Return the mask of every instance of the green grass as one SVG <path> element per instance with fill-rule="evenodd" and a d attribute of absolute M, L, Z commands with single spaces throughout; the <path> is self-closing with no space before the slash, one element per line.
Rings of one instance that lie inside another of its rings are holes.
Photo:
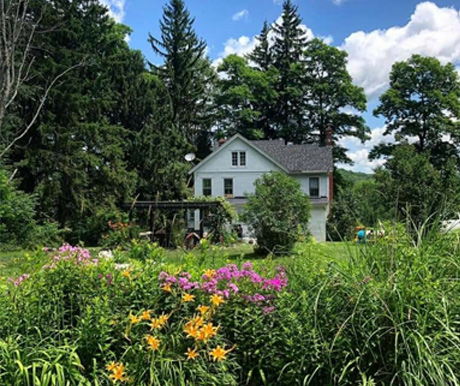
<path fill-rule="evenodd" d="M 5 252 L 0 252 L 0 287 L 5 286 L 8 277 L 16 277 L 24 273 L 31 273 L 46 262 L 31 258 L 35 252 L 22 250 L 23 251 Z M 354 244 L 342 242 L 329 242 L 327 243 L 322 243 L 303 245 L 302 252 L 307 254 L 309 258 L 322 257 L 327 257 L 332 260 L 342 260 L 359 250 Z M 255 254 L 252 246 L 247 244 L 237 244 L 232 247 L 223 248 L 219 252 L 219 257 L 214 261 L 215 265 L 220 266 L 224 265 L 229 261 L 236 261 L 240 260 L 245 261 L 261 261 L 265 259 Z M 172 264 L 182 264 L 185 254 L 188 253 L 198 256 L 201 252 L 197 249 L 187 251 L 179 248 L 172 250 L 169 249 L 165 250 L 165 263 Z M 292 259 L 292 256 L 288 257 L 275 258 L 277 263 Z M 89 248 L 92 254 L 96 256 L 100 249 L 98 248 Z"/>

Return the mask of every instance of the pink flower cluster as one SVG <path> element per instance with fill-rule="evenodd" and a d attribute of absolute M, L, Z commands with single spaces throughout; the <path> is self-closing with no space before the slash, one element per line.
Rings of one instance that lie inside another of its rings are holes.
<path fill-rule="evenodd" d="M 195 281 L 191 281 L 191 274 L 187 272 L 183 272 L 177 277 L 171 275 L 166 272 L 162 271 L 159 275 L 159 279 L 163 285 L 168 283 L 173 284 L 177 284 L 178 287 L 184 290 L 200 289 L 200 283 Z"/>
<path fill-rule="evenodd" d="M 8 282 L 13 283 L 15 287 L 18 287 L 23 281 L 27 280 L 30 276 L 30 275 L 25 273 L 25 274 L 22 275 L 15 279 L 14 279 L 10 277 L 8 278 Z"/>
<path fill-rule="evenodd" d="M 171 275 L 166 272 L 161 272 L 159 276 L 160 286 L 163 286 L 168 283 L 175 285 L 179 288 L 185 290 L 197 289 L 205 292 L 209 294 L 216 294 L 228 298 L 239 293 L 242 298 L 259 306 L 264 306 L 264 313 L 272 312 L 274 308 L 270 306 L 271 302 L 276 298 L 276 293 L 280 292 L 287 286 L 288 282 L 284 267 L 277 267 L 275 276 L 271 278 L 264 277 L 254 271 L 252 264 L 249 261 L 243 264 L 241 271 L 235 264 L 230 264 L 215 271 L 211 274 L 209 273 L 202 276 L 201 281 L 191 281 L 191 277 L 190 273 L 186 272 L 181 273 L 178 277 Z"/>
<path fill-rule="evenodd" d="M 79 247 L 68 244 L 64 244 L 58 249 L 54 251 L 54 255 L 51 263 L 43 266 L 43 269 L 54 269 L 57 263 L 61 261 L 71 261 L 78 265 L 86 265 L 91 264 L 98 265 L 98 259 L 92 259 L 89 250 Z"/>

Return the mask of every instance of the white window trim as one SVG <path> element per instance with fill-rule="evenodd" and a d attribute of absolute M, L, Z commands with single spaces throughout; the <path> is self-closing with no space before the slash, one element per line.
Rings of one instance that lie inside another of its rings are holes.
<path fill-rule="evenodd" d="M 235 169 L 247 169 L 248 161 L 248 153 L 247 149 L 234 149 L 230 150 L 230 168 Z M 240 153 L 245 153 L 245 165 L 241 166 L 240 163 Z M 237 153 L 237 161 L 238 165 L 233 165 L 233 157 L 232 153 Z"/>

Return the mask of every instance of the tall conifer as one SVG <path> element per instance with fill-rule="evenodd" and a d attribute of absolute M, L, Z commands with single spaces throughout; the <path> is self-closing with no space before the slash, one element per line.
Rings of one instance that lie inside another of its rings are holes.
<path fill-rule="evenodd" d="M 164 63 L 159 66 L 151 64 L 152 71 L 157 74 L 165 83 L 170 101 L 172 114 L 172 121 L 189 142 L 195 144 L 200 136 L 199 131 L 207 127 L 202 110 L 206 109 L 208 93 L 206 88 L 207 80 L 202 75 L 210 69 L 205 62 L 206 43 L 198 37 L 194 30 L 194 21 L 182 0 L 172 0 L 164 8 L 163 18 L 160 22 L 161 38 L 156 38 L 150 34 L 149 41 L 154 52 L 164 59 Z"/>

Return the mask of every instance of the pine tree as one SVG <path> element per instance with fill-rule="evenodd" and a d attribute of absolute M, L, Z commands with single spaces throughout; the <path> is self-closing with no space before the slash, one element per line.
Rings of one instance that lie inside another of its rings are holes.
<path fill-rule="evenodd" d="M 193 28 L 194 21 L 182 0 L 172 0 L 164 9 L 163 17 L 160 23 L 161 39 L 156 38 L 150 34 L 149 41 L 154 52 L 164 59 L 164 65 L 158 66 L 151 64 L 152 71 L 160 76 L 166 85 L 171 106 L 173 123 L 191 144 L 195 144 L 203 121 L 203 111 L 206 107 L 208 94 L 206 88 L 208 79 L 204 79 L 203 74 L 209 69 L 204 60 L 206 48 L 206 43 L 198 37 Z"/>
<path fill-rule="evenodd" d="M 275 23 L 273 30 L 275 35 L 273 49 L 273 55 L 274 65 L 279 72 L 279 77 L 277 87 L 279 98 L 277 106 L 277 122 L 279 135 L 287 141 L 301 142 L 305 135 L 302 131 L 304 124 L 304 115 L 302 109 L 302 102 L 304 91 L 301 79 L 303 67 L 300 60 L 307 41 L 305 31 L 301 26 L 302 21 L 298 13 L 297 7 L 292 4 L 291 0 L 286 0 L 283 4 L 283 11 L 280 23 Z"/>
<path fill-rule="evenodd" d="M 300 59 L 303 51 L 307 42 L 305 31 L 301 26 L 302 21 L 299 15 L 297 6 L 294 6 L 291 0 L 286 0 L 283 4 L 283 11 L 280 23 L 275 23 L 273 27 L 274 35 L 275 36 L 273 48 L 275 65 L 281 72 L 288 71 L 293 63 L 297 63 Z"/>
<path fill-rule="evenodd" d="M 42 79 L 47 79 L 78 62 L 84 63 L 67 74 L 49 93 L 45 106 L 30 133 L 30 137 L 22 141 L 12 153 L 10 161 L 15 163 L 24 191 L 37 193 L 39 203 L 39 217 L 44 218 L 53 218 L 63 227 L 71 229 L 69 241 L 84 240 L 95 243 L 113 213 L 117 212 L 119 205 L 130 197 L 134 190 L 136 182 L 136 173 L 128 170 L 125 156 L 129 143 L 129 133 L 120 123 L 121 100 L 127 100 L 118 83 L 122 79 L 111 70 L 125 62 L 141 60 L 141 66 L 122 66 L 127 83 L 143 75 L 142 57 L 133 55 L 124 39 L 128 31 L 126 27 L 116 24 L 108 15 L 107 9 L 95 0 L 61 0 L 51 3 L 46 0 L 37 0 L 34 4 L 38 13 L 42 12 L 42 28 L 50 32 L 40 35 L 40 47 L 45 48 L 34 53 L 34 65 L 31 69 L 31 86 Z M 24 112 L 30 111 L 27 100 L 21 108 Z M 136 74 L 128 73 L 130 67 Z M 55 25 L 66 27 L 55 29 Z"/>
<path fill-rule="evenodd" d="M 307 49 L 303 52 L 304 58 L 305 73 L 303 77 L 305 86 L 304 102 L 306 115 L 305 126 L 306 138 L 307 142 L 316 142 L 323 146 L 326 144 L 326 130 L 329 125 L 332 130 L 335 160 L 342 162 L 351 162 L 346 155 L 346 149 L 340 146 L 337 142 L 345 136 L 353 136 L 363 141 L 367 139 L 367 135 L 370 131 L 361 115 L 353 112 L 344 112 L 344 108 L 352 108 L 360 113 L 366 110 L 366 97 L 362 88 L 354 85 L 346 66 L 347 53 L 336 48 L 328 45 L 318 39 L 313 39 L 307 43 Z"/>
<path fill-rule="evenodd" d="M 267 71 L 273 64 L 273 54 L 271 50 L 269 39 L 269 34 L 271 29 L 267 21 L 264 21 L 264 24 L 261 33 L 256 37 L 258 44 L 251 53 L 247 55 L 247 58 L 254 63 L 260 70 Z"/>

